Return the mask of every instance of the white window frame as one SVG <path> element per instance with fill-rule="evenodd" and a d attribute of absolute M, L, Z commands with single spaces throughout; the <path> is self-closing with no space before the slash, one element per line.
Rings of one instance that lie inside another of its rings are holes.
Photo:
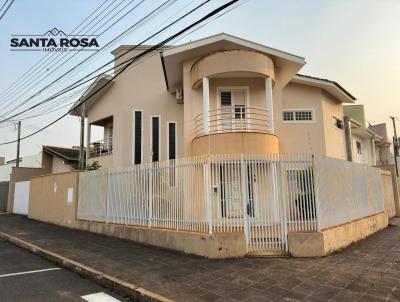
<path fill-rule="evenodd" d="M 162 137 L 161 130 L 161 116 L 159 115 L 151 115 L 150 118 L 150 156 L 150 162 L 153 162 L 153 148 L 152 144 L 153 138 L 153 130 L 152 123 L 153 117 L 158 117 L 159 119 L 159 149 L 158 147 L 159 156 L 158 161 L 161 161 L 162 156 L 161 153 L 162 148 L 161 145 L 161 135 Z"/>
<path fill-rule="evenodd" d="M 246 102 L 245 107 L 250 107 L 250 103 L 249 86 L 218 86 L 217 88 L 216 86 L 217 96 L 217 109 L 221 109 L 221 97 L 220 95 L 221 91 L 228 91 L 232 92 L 234 90 L 245 90 L 246 92 Z M 234 107 L 234 104 L 233 105 Z"/>
<path fill-rule="evenodd" d="M 286 109 L 282 109 L 281 118 L 283 123 L 295 123 L 299 124 L 306 123 L 316 123 L 315 109 L 303 109 L 305 108 L 300 109 L 288 108 L 284 108 Z M 311 112 L 312 116 L 312 120 L 284 120 L 284 116 L 283 118 L 284 112 L 293 112 L 295 117 L 295 113 L 294 112 Z"/>
<path fill-rule="evenodd" d="M 343 128 L 343 129 L 337 127 L 336 124 L 336 123 L 332 125 L 332 127 L 340 131 L 344 131 L 345 130 L 344 119 L 345 118 L 341 118 L 335 115 L 332 115 L 332 119 L 339 120 L 342 122 Z"/>
<path fill-rule="evenodd" d="M 222 107 L 221 104 L 221 92 L 226 91 L 233 92 L 231 91 L 238 90 L 245 90 L 246 94 L 246 100 L 245 107 L 249 108 L 250 106 L 250 101 L 249 86 L 218 86 L 217 88 L 216 86 L 217 102 L 217 114 Z M 217 121 L 217 127 L 218 131 L 222 131 L 222 125 L 221 121 Z M 245 120 L 250 119 L 250 114 L 249 112 L 245 112 L 245 116 L 246 116 Z M 233 109 L 235 105 L 232 99 L 232 103 L 231 105 Z M 235 122 L 233 118 L 232 123 L 234 123 Z"/>
<path fill-rule="evenodd" d="M 175 124 L 175 152 L 176 160 L 178 157 L 177 151 L 178 149 L 178 141 L 177 128 L 178 124 L 177 121 L 167 121 L 166 125 L 167 125 L 166 129 L 167 145 L 167 160 L 169 160 L 169 128 L 169 124 Z"/>
<path fill-rule="evenodd" d="M 135 129 L 135 113 L 137 112 L 141 112 L 141 117 L 142 115 L 141 122 L 141 155 L 140 164 L 144 163 L 143 162 L 144 148 L 144 114 L 143 109 L 133 109 L 132 130 L 133 128 L 132 137 L 132 164 L 135 164 Z"/>

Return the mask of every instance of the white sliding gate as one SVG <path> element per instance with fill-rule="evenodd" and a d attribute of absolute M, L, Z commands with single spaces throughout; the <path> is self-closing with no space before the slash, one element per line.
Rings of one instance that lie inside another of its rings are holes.
<path fill-rule="evenodd" d="M 28 215 L 29 203 L 29 199 L 30 181 L 23 181 L 19 182 L 15 182 L 14 199 L 13 209 L 13 213 L 16 214 Z"/>

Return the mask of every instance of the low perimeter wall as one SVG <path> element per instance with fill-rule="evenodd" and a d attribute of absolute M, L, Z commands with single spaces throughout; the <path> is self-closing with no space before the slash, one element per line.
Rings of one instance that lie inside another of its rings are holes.
<path fill-rule="evenodd" d="M 78 172 L 68 172 L 59 174 L 40 176 L 31 178 L 30 188 L 28 217 L 32 219 L 48 222 L 64 226 L 72 227 L 75 223 L 77 198 L 78 178 Z"/>
<path fill-rule="evenodd" d="M 292 256 L 299 257 L 319 257 L 328 255 L 370 235 L 388 226 L 388 215 L 385 213 L 380 213 L 360 219 L 344 224 L 326 229 L 319 232 L 307 232 L 288 233 L 288 241 L 289 251 Z"/>
<path fill-rule="evenodd" d="M 159 247 L 210 258 L 223 258 L 244 257 L 246 254 L 246 245 L 243 233 L 214 234 L 212 235 L 202 233 L 178 231 L 155 228 L 151 228 L 102 223 L 85 221 L 76 219 L 78 183 L 79 172 L 70 172 L 59 174 L 43 176 L 31 178 L 29 211 L 28 217 L 42 222 L 51 223 L 71 228 L 134 241 L 140 243 Z"/>

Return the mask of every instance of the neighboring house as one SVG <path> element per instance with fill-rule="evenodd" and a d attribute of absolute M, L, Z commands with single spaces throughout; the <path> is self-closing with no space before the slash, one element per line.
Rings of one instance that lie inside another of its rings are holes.
<path fill-rule="evenodd" d="M 373 129 L 367 127 L 366 119 L 365 118 L 364 105 L 349 105 L 344 107 L 344 114 L 346 118 L 345 126 L 348 137 L 346 141 L 348 145 L 348 160 L 373 166 L 377 165 L 376 146 L 384 143 L 383 137 L 373 131 Z"/>
<path fill-rule="evenodd" d="M 20 167 L 31 168 L 40 168 L 42 164 L 42 154 L 41 152 L 39 153 L 34 155 L 26 156 L 21 158 L 19 163 Z M 16 161 L 15 159 L 9 161 L 2 165 L 0 165 L 0 181 L 9 181 L 10 179 L 10 175 L 12 171 L 12 167 L 15 167 Z"/>
<path fill-rule="evenodd" d="M 73 171 L 78 162 L 79 156 L 79 148 L 70 148 L 50 146 L 45 146 L 44 144 L 42 155 L 43 153 L 42 164 L 43 174 L 55 174 Z"/>
<path fill-rule="evenodd" d="M 388 165 L 394 164 L 394 160 L 392 160 L 392 156 L 390 150 L 391 143 L 388 137 L 387 131 L 387 127 L 386 123 L 380 123 L 382 124 L 370 125 L 368 128 L 381 137 L 382 137 L 382 140 L 379 140 L 375 141 L 375 146 L 376 164 L 377 166 Z"/>
<path fill-rule="evenodd" d="M 85 116 L 88 120 L 87 139 L 87 162 L 98 160 L 103 167 L 113 167 L 206 154 L 237 153 L 251 153 L 258 154 L 284 152 L 305 152 L 347 159 L 343 126 L 343 103 L 354 103 L 355 97 L 334 81 L 296 74 L 305 64 L 304 58 L 225 34 L 221 34 L 174 47 L 161 49 L 159 53 L 130 68 L 113 82 L 109 76 L 101 75 L 83 95 L 82 99 L 109 83 L 85 103 Z M 112 52 L 116 57 L 115 65 L 149 48 L 141 45 L 128 54 L 124 53 L 133 46 L 120 46 Z M 96 142 L 90 141 L 92 125 L 104 127 L 103 140 Z M 81 107 L 77 102 L 71 114 L 81 116 Z"/>

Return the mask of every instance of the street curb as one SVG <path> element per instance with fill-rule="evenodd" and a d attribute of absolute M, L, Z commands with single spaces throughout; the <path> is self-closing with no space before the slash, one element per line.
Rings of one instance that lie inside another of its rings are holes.
<path fill-rule="evenodd" d="M 175 301 L 167 298 L 130 283 L 124 281 L 78 262 L 67 258 L 55 253 L 51 252 L 25 241 L 2 232 L 0 232 L 0 238 L 29 251 L 34 254 L 38 255 L 45 259 L 62 266 L 83 276 L 111 290 L 134 299 L 138 299 L 139 301 L 158 302 L 172 302 Z"/>

